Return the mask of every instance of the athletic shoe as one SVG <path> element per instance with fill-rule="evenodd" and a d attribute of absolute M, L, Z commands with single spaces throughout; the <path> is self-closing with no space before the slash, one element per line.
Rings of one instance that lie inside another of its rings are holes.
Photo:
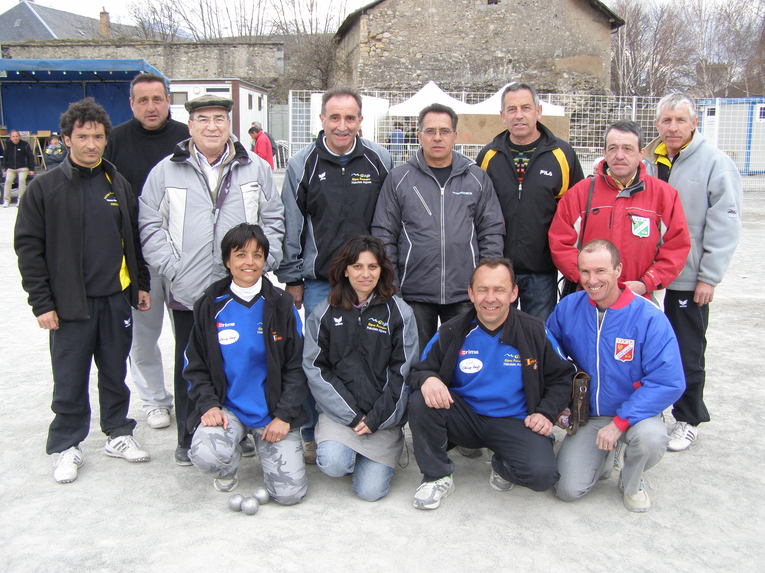
<path fill-rule="evenodd" d="M 640 513 L 646 512 L 650 509 L 651 505 L 650 499 L 647 493 L 644 481 L 641 479 L 637 493 L 633 495 L 628 495 L 624 492 L 623 499 L 625 507 L 630 511 Z"/>
<path fill-rule="evenodd" d="M 312 441 L 304 441 L 303 444 L 304 458 L 304 462 L 307 464 L 316 465 L 316 455 L 317 445 L 316 441 L 310 440 Z"/>
<path fill-rule="evenodd" d="M 176 464 L 180 466 L 191 466 L 192 463 L 189 457 L 189 449 L 181 446 L 177 446 L 174 453 L 174 459 Z"/>
<path fill-rule="evenodd" d="M 441 505 L 441 500 L 454 490 L 454 483 L 451 475 L 447 475 L 434 481 L 426 481 L 420 484 L 414 495 L 413 506 L 418 509 L 427 510 L 437 509 Z"/>
<path fill-rule="evenodd" d="M 150 456 L 148 452 L 142 450 L 132 435 L 124 435 L 108 439 L 105 446 L 105 451 L 106 455 L 124 459 L 130 462 L 146 462 L 150 460 Z"/>
<path fill-rule="evenodd" d="M 459 453 L 463 456 L 467 458 L 480 458 L 483 454 L 483 448 L 471 448 L 460 446 L 455 447 Z"/>
<path fill-rule="evenodd" d="M 213 482 L 214 487 L 217 491 L 222 492 L 229 492 L 235 488 L 238 484 L 238 478 L 236 474 L 230 478 L 215 478 Z"/>
<path fill-rule="evenodd" d="M 510 491 L 514 487 L 513 483 L 505 479 L 497 472 L 492 468 L 489 480 L 489 485 L 497 491 L 504 492 Z"/>
<path fill-rule="evenodd" d="M 255 456 L 256 452 L 256 448 L 254 443 L 252 439 L 248 435 L 244 435 L 246 436 L 240 441 L 241 455 L 243 457 L 251 457 Z"/>
<path fill-rule="evenodd" d="M 170 414 L 168 408 L 160 407 L 159 408 L 155 408 L 148 411 L 146 417 L 147 423 L 151 429 L 160 429 L 168 427 L 170 424 Z"/>
<path fill-rule="evenodd" d="M 698 427 L 685 422 L 677 421 L 671 433 L 667 448 L 670 451 L 676 452 L 686 450 L 696 441 L 698 433 Z"/>
<path fill-rule="evenodd" d="M 79 468 L 84 465 L 84 459 L 81 450 L 74 445 L 68 449 L 60 453 L 55 464 L 53 476 L 56 482 L 63 484 L 74 482 L 77 478 Z"/>

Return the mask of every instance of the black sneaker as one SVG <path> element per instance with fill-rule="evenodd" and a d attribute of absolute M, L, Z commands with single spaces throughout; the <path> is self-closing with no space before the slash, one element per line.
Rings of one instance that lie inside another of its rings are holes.
<path fill-rule="evenodd" d="M 256 449 L 255 445 L 253 441 L 249 436 L 250 435 L 246 435 L 240 442 L 241 453 L 242 457 L 253 457 L 256 453 Z"/>
<path fill-rule="evenodd" d="M 191 466 L 192 463 L 188 455 L 190 449 L 181 446 L 177 446 L 175 450 L 174 457 L 175 463 L 180 466 Z"/>

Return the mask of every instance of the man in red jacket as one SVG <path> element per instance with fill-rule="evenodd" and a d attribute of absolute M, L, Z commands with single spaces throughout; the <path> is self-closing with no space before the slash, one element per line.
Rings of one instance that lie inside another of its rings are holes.
<path fill-rule="evenodd" d="M 674 280 L 683 268 L 690 246 L 690 239 L 682 206 L 676 190 L 668 184 L 647 174 L 642 163 L 642 135 L 638 125 L 630 121 L 618 121 L 606 129 L 604 159 L 598 167 L 594 180 L 587 178 L 570 189 L 561 199 L 549 232 L 550 248 L 554 264 L 567 279 L 579 283 L 580 278 L 577 266 L 578 246 L 595 239 L 606 239 L 613 243 L 623 255 L 622 281 L 636 294 L 650 296 L 653 291 L 664 288 Z"/>
<path fill-rule="evenodd" d="M 273 155 L 273 149 L 268 135 L 263 131 L 262 126 L 259 122 L 254 122 L 248 133 L 253 141 L 252 150 L 254 153 L 266 161 L 272 169 L 274 168 Z"/>

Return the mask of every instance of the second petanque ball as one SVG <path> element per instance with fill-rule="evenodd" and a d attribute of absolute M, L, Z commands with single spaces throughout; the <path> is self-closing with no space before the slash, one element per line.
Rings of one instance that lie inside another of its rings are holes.
<path fill-rule="evenodd" d="M 257 500 L 253 497 L 247 497 L 242 501 L 241 505 L 241 509 L 245 514 L 250 515 L 254 515 L 258 512 L 259 504 Z"/>
<path fill-rule="evenodd" d="M 255 489 L 253 494 L 254 498 L 258 501 L 260 505 L 267 503 L 270 499 L 270 495 L 265 487 L 259 487 Z"/>
<path fill-rule="evenodd" d="M 242 503 L 245 498 L 242 494 L 234 494 L 229 497 L 228 502 L 228 506 L 231 511 L 237 511 L 235 512 L 241 511 L 241 507 Z"/>

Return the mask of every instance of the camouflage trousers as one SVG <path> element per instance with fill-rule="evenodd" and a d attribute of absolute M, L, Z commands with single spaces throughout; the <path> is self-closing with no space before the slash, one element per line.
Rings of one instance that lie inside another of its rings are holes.
<path fill-rule="evenodd" d="M 247 428 L 229 409 L 223 409 L 228 419 L 228 426 L 226 430 L 221 426 L 199 426 L 194 433 L 188 457 L 197 468 L 217 478 L 232 478 L 238 471 L 241 459 L 241 450 L 239 444 L 247 431 L 251 431 L 254 438 L 263 473 L 265 486 L 273 499 L 280 504 L 291 505 L 300 502 L 306 494 L 308 484 L 299 429 L 291 430 L 283 440 L 273 443 L 262 439 L 263 428 Z"/>

